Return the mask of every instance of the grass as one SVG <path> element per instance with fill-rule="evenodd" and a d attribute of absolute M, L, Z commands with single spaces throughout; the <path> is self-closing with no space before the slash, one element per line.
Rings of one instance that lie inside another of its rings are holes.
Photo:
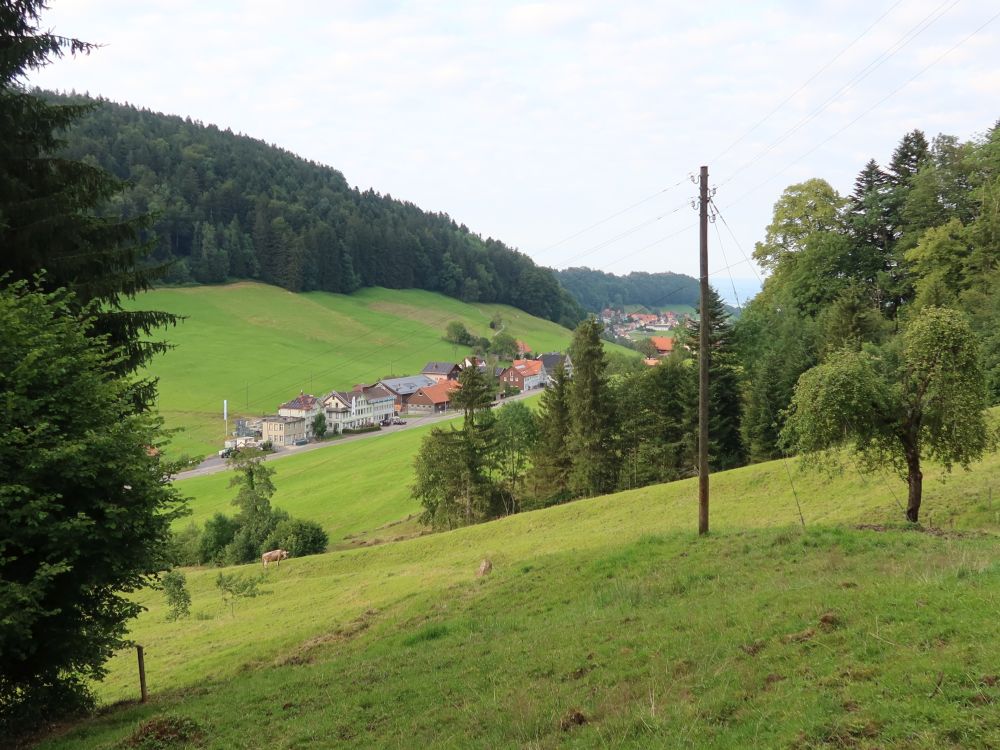
<path fill-rule="evenodd" d="M 456 361 L 470 352 L 442 340 L 446 323 L 456 319 L 477 335 L 488 336 L 491 316 L 500 314 L 506 331 L 538 351 L 566 350 L 573 332 L 505 305 L 463 303 L 450 297 L 419 290 L 363 289 L 349 296 L 317 292 L 298 294 L 258 283 L 238 283 L 230 285 L 158 289 L 145 294 L 132 303 L 136 308 L 165 310 L 187 317 L 183 323 L 163 335 L 175 348 L 153 362 L 149 372 L 159 378 L 159 407 L 168 427 L 184 429 L 172 441 L 173 451 L 202 456 L 218 448 L 224 437 L 223 400 L 228 399 L 230 418 L 275 412 L 279 404 L 304 391 L 316 394 L 334 389 L 348 389 L 358 382 L 372 382 L 389 374 L 416 374 L 430 360 Z"/>
<path fill-rule="evenodd" d="M 993 747 L 1000 743 L 997 616 L 1000 612 L 1000 566 L 996 556 L 1000 505 L 990 494 L 1000 459 L 994 455 L 972 473 L 959 473 L 943 486 L 928 469 L 926 510 L 942 532 L 931 534 L 885 525 L 900 517 L 889 483 L 848 474 L 835 478 L 799 473 L 790 461 L 794 494 L 783 463 L 764 464 L 712 476 L 712 536 L 696 537 L 696 484 L 688 480 L 591 499 L 443 534 L 289 561 L 266 572 L 266 595 L 237 605 L 232 617 L 214 588 L 215 570 L 188 571 L 194 618 L 168 624 L 162 593 L 146 591 L 138 595 L 147 608 L 132 636 L 145 646 L 152 703 L 121 706 L 43 743 L 46 748 L 112 747 L 148 719 L 178 717 L 196 722 L 205 747 L 680 747 Z M 98 694 L 107 703 L 135 696 L 134 653 L 117 656 Z M 493 560 L 494 573 L 478 580 L 474 573 L 483 557 Z"/>
<path fill-rule="evenodd" d="M 409 493 L 413 478 L 413 463 L 421 442 L 433 425 L 427 425 L 332 445 L 328 447 L 282 458 L 269 464 L 275 471 L 274 482 L 277 489 L 271 503 L 297 517 L 319 522 L 328 533 L 333 549 L 395 539 L 422 531 L 414 518 L 422 509 Z M 193 523 L 200 527 L 216 512 L 234 516 L 235 510 L 231 503 L 235 491 L 228 486 L 232 472 L 226 472 L 183 480 L 176 484 L 189 499 L 191 514 L 176 523 L 178 529 Z M 530 408 L 538 407 L 539 394 L 519 401 Z M 461 422 L 437 423 L 443 427 Z"/>

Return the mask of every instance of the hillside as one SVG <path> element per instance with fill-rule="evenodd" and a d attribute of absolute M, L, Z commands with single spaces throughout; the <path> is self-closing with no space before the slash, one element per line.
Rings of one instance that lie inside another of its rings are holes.
<path fill-rule="evenodd" d="M 315 393 L 336 388 L 345 389 L 392 374 L 417 373 L 428 361 L 461 359 L 468 351 L 444 341 L 443 334 L 448 321 L 459 320 L 476 335 L 488 336 L 491 317 L 500 314 L 506 332 L 527 343 L 535 351 L 565 350 L 571 339 L 572 331 L 509 306 L 483 303 L 469 304 L 438 294 L 417 290 L 364 289 L 347 296 L 314 291 L 295 295 L 277 287 L 248 282 L 228 285 L 158 289 L 143 295 L 132 304 L 137 308 L 166 310 L 186 317 L 182 324 L 162 334 L 175 347 L 155 360 L 150 371 L 159 378 L 159 406 L 168 426 L 185 428 L 172 442 L 176 451 L 202 455 L 217 448 L 223 439 L 222 402 L 228 398 L 231 418 L 271 413 L 301 390 Z M 636 356 L 635 352 L 608 344 L 609 349 Z"/>
<path fill-rule="evenodd" d="M 1000 579 L 995 553 L 1000 517 L 989 490 L 1000 462 L 996 457 L 934 488 L 927 504 L 935 526 L 954 530 L 931 534 L 876 525 L 898 515 L 890 482 L 845 475 L 834 480 L 789 468 L 806 525 L 803 531 L 785 466 L 776 461 L 713 476 L 713 536 L 697 539 L 693 480 L 587 500 L 405 542 L 289 561 L 265 575 L 267 594 L 225 610 L 214 586 L 215 570 L 188 570 L 194 616 L 190 622 L 166 623 L 162 594 L 147 591 L 139 597 L 150 610 L 137 622 L 133 636 L 145 646 L 153 702 L 117 708 L 41 746 L 67 748 L 103 747 L 135 731 L 139 720 L 166 716 L 191 718 L 201 727 L 206 747 L 258 745 L 475 746 L 626 746 L 826 746 L 989 747 L 998 741 L 995 608 Z M 125 653 L 111 662 L 111 676 L 97 688 L 105 702 L 135 695 L 134 654 Z M 478 581 L 473 574 L 483 556 L 493 559 L 494 574 Z"/>
<path fill-rule="evenodd" d="M 320 290 L 347 294 L 363 287 L 415 288 L 439 292 L 466 301 L 510 304 L 538 316 L 572 326 L 583 317 L 579 306 L 559 285 L 550 269 L 540 268 L 529 257 L 494 239 L 481 237 L 446 214 L 431 213 L 388 195 L 351 188 L 341 172 L 242 134 L 191 120 L 88 97 L 59 95 L 39 91 L 35 94 L 56 102 L 95 105 L 65 134 L 64 156 L 98 165 L 131 185 L 111 208 L 125 216 L 151 214 L 155 217 L 148 235 L 156 261 L 175 261 L 167 282 L 219 283 L 231 279 L 255 279 L 294 291 Z"/>
<path fill-rule="evenodd" d="M 656 310 L 681 308 L 685 306 L 696 307 L 699 299 L 699 282 L 695 277 L 669 272 L 657 273 L 633 272 L 622 276 L 585 267 L 579 267 L 556 271 L 559 281 L 587 311 L 598 312 L 607 307 L 625 309 L 641 306 Z"/>

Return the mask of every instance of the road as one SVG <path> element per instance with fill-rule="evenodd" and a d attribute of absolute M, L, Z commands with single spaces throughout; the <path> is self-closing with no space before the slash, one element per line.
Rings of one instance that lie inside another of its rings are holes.
<path fill-rule="evenodd" d="M 348 435 L 335 440 L 312 443 L 302 446 L 286 446 L 279 448 L 276 452 L 266 455 L 265 460 L 273 461 L 310 451 L 334 448 L 340 445 L 359 440 L 376 438 L 401 431 L 451 420 L 462 416 L 461 412 L 450 411 L 439 414 L 407 419 L 405 424 L 385 427 L 378 431 Z M 173 479 L 180 480 L 215 474 L 227 470 L 226 460 L 215 455 L 202 461 L 196 468 L 178 473 Z M 500 407 L 507 403 L 539 395 L 543 390 L 536 389 L 511 396 L 500 402 Z"/>

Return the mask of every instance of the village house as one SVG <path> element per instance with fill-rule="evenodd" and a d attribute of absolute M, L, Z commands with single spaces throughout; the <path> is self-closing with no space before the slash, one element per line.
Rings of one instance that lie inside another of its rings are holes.
<path fill-rule="evenodd" d="M 269 442 L 275 446 L 287 446 L 306 441 L 307 437 L 307 422 L 302 416 L 293 416 L 271 415 L 261 418 L 261 437 L 264 442 Z"/>
<path fill-rule="evenodd" d="M 377 386 L 362 386 L 360 389 L 364 394 L 368 402 L 372 409 L 372 419 L 377 423 L 393 418 L 395 411 L 395 400 L 393 394 L 381 387 Z"/>
<path fill-rule="evenodd" d="M 564 368 L 566 379 L 572 379 L 573 367 L 572 361 L 569 355 L 558 352 L 549 352 L 536 357 L 537 361 L 541 361 L 546 374 L 545 385 L 551 384 L 557 365 L 561 362 Z"/>
<path fill-rule="evenodd" d="M 454 380 L 439 383 L 429 386 L 422 387 L 408 399 L 407 410 L 409 414 L 437 414 L 448 410 L 451 406 L 451 394 L 462 386 Z"/>
<path fill-rule="evenodd" d="M 674 339 L 669 337 L 650 336 L 649 340 L 657 350 L 657 356 L 662 357 L 669 355 L 673 350 L 673 345 Z"/>
<path fill-rule="evenodd" d="M 376 384 L 392 394 L 394 398 L 394 410 L 400 414 L 406 412 L 407 400 L 422 387 L 434 385 L 436 381 L 424 375 L 416 375 L 394 378 L 388 378 L 380 381 Z"/>
<path fill-rule="evenodd" d="M 333 391 L 322 400 L 325 414 L 328 433 L 341 433 L 346 429 L 356 429 L 368 426 L 374 423 L 372 407 L 363 391 L 340 392 Z"/>
<path fill-rule="evenodd" d="M 278 410 L 278 415 L 286 417 L 299 417 L 305 421 L 306 429 L 305 439 L 313 438 L 313 423 L 316 416 L 322 412 L 322 406 L 321 399 L 311 395 L 300 392 L 299 396 L 292 400 L 281 405 Z"/>
<path fill-rule="evenodd" d="M 428 362 L 420 373 L 438 383 L 448 380 L 457 380 L 462 368 L 457 364 L 446 362 Z"/>
<path fill-rule="evenodd" d="M 542 362 L 538 360 L 515 360 L 510 367 L 505 370 L 500 379 L 501 383 L 515 387 L 522 391 L 542 387 L 547 383 L 548 377 Z"/>

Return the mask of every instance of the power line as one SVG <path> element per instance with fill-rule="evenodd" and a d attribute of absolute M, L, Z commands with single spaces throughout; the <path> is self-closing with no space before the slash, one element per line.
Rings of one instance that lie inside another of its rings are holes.
<path fill-rule="evenodd" d="M 895 0 L 897 1 L 877 18 L 852 41 L 792 92 L 751 127 L 710 160 L 714 164 L 763 124 L 830 67 L 853 47 L 887 16 L 901 4 L 904 0 Z"/>
<path fill-rule="evenodd" d="M 744 171 L 759 161 L 767 154 L 825 111 L 841 94 L 846 93 L 849 89 L 869 76 L 955 7 L 962 0 L 945 0 L 887 49 L 882 52 L 813 110 L 805 117 L 729 175 L 721 184 L 727 184 Z"/>
<path fill-rule="evenodd" d="M 536 256 L 543 254 L 567 242 L 632 210 L 652 200 L 677 188 L 687 180 L 687 176 L 677 182 L 650 195 L 576 232 L 558 241 L 536 251 Z"/>
<path fill-rule="evenodd" d="M 984 29 L 1000 17 L 1000 11 L 988 19 L 973 31 L 918 71 L 905 81 L 862 112 L 857 116 L 810 149 L 764 180 L 729 203 L 726 208 L 731 207 L 756 192 L 765 185 L 814 152 L 855 124 L 872 111 L 880 106 L 934 66 L 977 35 Z"/>

